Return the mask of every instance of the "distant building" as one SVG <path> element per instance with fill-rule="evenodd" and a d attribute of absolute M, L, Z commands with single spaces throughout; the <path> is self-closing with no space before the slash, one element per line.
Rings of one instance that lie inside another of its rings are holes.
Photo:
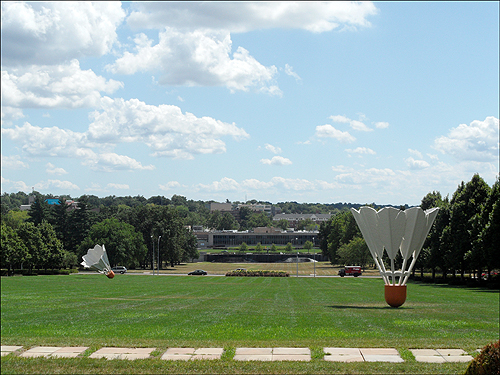
<path fill-rule="evenodd" d="M 31 209 L 31 206 L 34 202 L 34 196 L 29 195 L 29 204 L 27 205 L 21 205 L 20 208 L 21 211 L 26 211 Z M 78 202 L 71 200 L 67 200 L 66 203 L 68 207 L 69 210 L 73 210 L 78 209 Z M 59 198 L 48 198 L 50 199 L 45 199 L 45 203 L 46 202 L 50 205 L 59 205 Z"/>
<path fill-rule="evenodd" d="M 234 230 L 220 231 L 194 231 L 193 233 L 196 237 L 198 241 L 198 246 L 200 249 L 211 248 L 220 248 L 240 246 L 244 242 L 250 246 L 254 246 L 260 242 L 262 246 L 280 245 L 285 245 L 290 242 L 295 247 L 303 247 L 306 241 L 311 241 L 315 246 L 319 246 L 319 235 L 317 231 L 282 231 L 276 228 L 256 228 L 252 231 L 238 231 Z"/>
<path fill-rule="evenodd" d="M 288 220 L 290 228 L 297 228 L 298 224 L 303 220 L 310 219 L 314 223 L 319 225 L 323 222 L 328 221 L 332 216 L 332 214 L 279 214 L 274 216 L 272 221 L 276 223 L 283 219 Z"/>

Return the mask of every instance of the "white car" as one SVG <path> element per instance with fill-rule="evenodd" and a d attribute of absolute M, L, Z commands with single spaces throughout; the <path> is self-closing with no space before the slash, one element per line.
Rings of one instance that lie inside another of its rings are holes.
<path fill-rule="evenodd" d="M 114 273 L 118 273 L 123 274 L 127 272 L 127 271 L 126 267 L 122 266 L 115 266 L 117 267 L 113 267 L 112 270 Z"/>

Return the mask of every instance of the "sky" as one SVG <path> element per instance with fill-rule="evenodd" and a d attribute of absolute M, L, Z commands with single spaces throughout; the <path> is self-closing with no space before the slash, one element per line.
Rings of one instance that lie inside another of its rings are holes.
<path fill-rule="evenodd" d="M 476 172 L 491 186 L 499 174 L 499 2 L 169 2 L 8 2 L 1 3 L 1 193 L 38 191 L 43 194 L 63 195 L 132 196 L 181 195 L 193 200 L 236 201 L 258 200 L 271 202 L 408 204 L 417 206 L 426 194 L 435 190 L 450 197 L 462 181 L 468 182 Z"/>

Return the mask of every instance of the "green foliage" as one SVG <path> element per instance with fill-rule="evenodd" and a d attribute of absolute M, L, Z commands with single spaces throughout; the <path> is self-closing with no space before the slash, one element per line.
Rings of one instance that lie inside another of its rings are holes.
<path fill-rule="evenodd" d="M 273 243 L 271 246 L 270 251 L 273 252 L 277 252 L 277 246 Z"/>
<path fill-rule="evenodd" d="M 312 248 L 313 248 L 314 244 L 310 241 L 306 241 L 303 247 L 304 247 L 304 249 L 308 250 L 309 253 Z"/>
<path fill-rule="evenodd" d="M 280 219 L 276 225 L 276 227 L 281 228 L 284 232 L 289 226 L 289 221 L 285 219 Z"/>
<path fill-rule="evenodd" d="M 498 342 L 491 343 L 482 348 L 480 354 L 474 358 L 468 366 L 465 375 L 500 375 L 500 341 L 496 341 Z"/>
<path fill-rule="evenodd" d="M 371 259 L 371 255 L 365 241 L 362 237 L 354 237 L 348 244 L 344 244 L 338 249 L 339 262 L 345 265 L 358 265 L 364 268 L 369 263 Z"/>
<path fill-rule="evenodd" d="M 338 260 L 338 251 L 342 245 L 347 244 L 355 237 L 362 237 L 353 215 L 350 211 L 345 211 L 334 216 L 326 222 L 321 224 L 319 233 L 320 241 L 320 248 L 323 254 L 327 256 L 332 264 L 336 264 Z"/>
<path fill-rule="evenodd" d="M 256 253 L 257 252 L 261 252 L 263 251 L 263 247 L 260 242 L 258 242 L 255 248 Z"/>
<path fill-rule="evenodd" d="M 18 235 L 16 231 L 10 227 L 2 223 L 1 226 L 1 237 L 0 260 L 1 268 L 13 268 L 20 265 L 27 259 L 29 255 L 27 247 Z"/>
<path fill-rule="evenodd" d="M 244 241 L 239 247 L 239 251 L 241 252 L 245 252 L 248 251 L 248 246 Z"/>
<path fill-rule="evenodd" d="M 88 236 L 81 244 L 79 250 L 79 259 L 87 252 L 89 248 L 93 248 L 96 244 L 105 245 L 107 253 L 111 266 L 122 265 L 128 268 L 134 268 L 138 267 L 141 261 L 146 255 L 146 248 L 142 236 L 135 229 L 132 225 L 114 219 L 107 219 L 100 223 L 94 225 L 91 229 Z"/>
<path fill-rule="evenodd" d="M 285 247 L 285 251 L 287 252 L 291 252 L 293 251 L 293 247 L 291 242 L 288 242 Z"/>

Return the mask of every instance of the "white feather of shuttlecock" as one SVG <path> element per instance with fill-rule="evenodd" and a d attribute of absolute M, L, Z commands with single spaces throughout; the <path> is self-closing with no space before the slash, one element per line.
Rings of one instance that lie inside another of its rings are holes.
<path fill-rule="evenodd" d="M 353 208 L 351 210 L 365 240 L 372 256 L 384 280 L 387 285 L 396 285 L 396 278 L 399 278 L 397 285 L 405 285 L 414 266 L 427 236 L 438 212 L 438 208 L 423 210 L 419 207 L 414 207 L 403 211 L 392 207 L 385 207 L 378 211 L 365 205 L 358 211 Z M 396 270 L 394 261 L 399 251 L 403 259 L 402 270 Z M 384 248 L 390 260 L 390 270 L 386 269 L 383 259 Z M 408 267 L 408 260 L 412 260 Z"/>
<path fill-rule="evenodd" d="M 104 244 L 101 246 L 96 244 L 95 247 L 88 250 L 87 254 L 83 256 L 83 262 L 80 263 L 86 268 L 93 268 L 97 270 L 102 273 L 107 274 L 111 269 L 105 248 Z"/>

